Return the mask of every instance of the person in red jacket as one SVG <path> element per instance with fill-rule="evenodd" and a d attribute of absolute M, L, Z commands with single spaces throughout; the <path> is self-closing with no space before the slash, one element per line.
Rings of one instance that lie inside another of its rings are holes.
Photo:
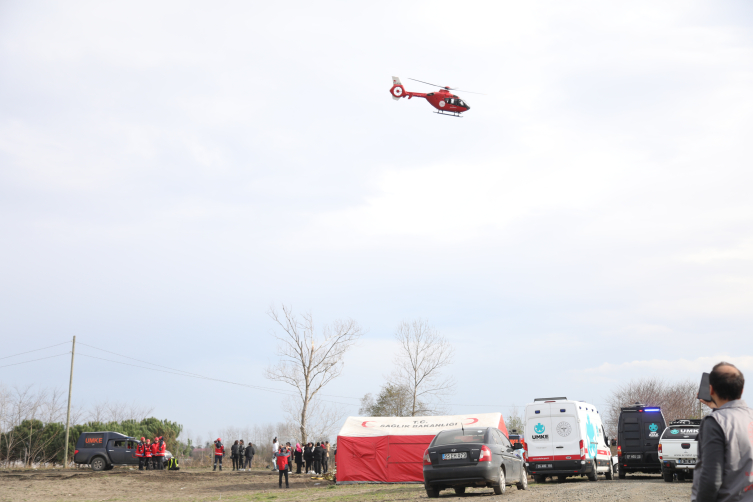
<path fill-rule="evenodd" d="M 155 437 L 151 445 L 152 461 L 154 470 L 160 470 L 162 467 L 162 458 L 160 455 L 159 441 L 159 437 Z"/>
<path fill-rule="evenodd" d="M 151 468 L 151 462 L 152 458 L 151 449 L 151 442 L 148 438 L 145 443 L 144 446 L 144 461 L 146 469 L 146 470 L 150 470 Z"/>
<path fill-rule="evenodd" d="M 280 447 L 278 452 L 274 453 L 276 464 L 279 471 L 279 483 L 278 481 L 279 488 L 282 488 L 282 482 L 283 474 L 285 478 L 286 488 L 289 488 L 288 471 L 288 466 L 289 458 L 291 453 L 289 448 L 285 447 Z"/>
<path fill-rule="evenodd" d="M 214 466 L 213 471 L 217 470 L 217 466 L 219 463 L 219 470 L 222 471 L 222 459 L 224 455 L 224 445 L 222 445 L 221 438 L 217 438 L 214 444 Z"/>
<path fill-rule="evenodd" d="M 143 470 L 144 468 L 144 445 L 145 439 L 143 436 L 136 449 L 135 455 L 139 460 L 139 470 Z"/>

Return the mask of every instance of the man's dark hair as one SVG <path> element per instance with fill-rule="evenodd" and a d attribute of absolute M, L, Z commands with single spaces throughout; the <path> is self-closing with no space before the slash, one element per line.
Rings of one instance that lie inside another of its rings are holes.
<path fill-rule="evenodd" d="M 721 362 L 714 366 L 709 376 L 709 383 L 714 389 L 717 395 L 723 399 L 728 400 L 736 400 L 741 398 L 744 386 L 744 375 L 733 365 L 726 362 Z M 734 371 L 725 370 L 725 367 L 732 368 Z"/>

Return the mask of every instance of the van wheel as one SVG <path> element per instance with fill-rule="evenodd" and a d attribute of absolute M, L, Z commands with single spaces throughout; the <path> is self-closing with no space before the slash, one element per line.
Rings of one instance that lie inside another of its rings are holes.
<path fill-rule="evenodd" d="M 610 458 L 610 463 L 608 471 L 605 474 L 605 479 L 608 480 L 613 480 L 614 478 L 614 473 L 613 471 L 614 467 L 612 463 Z"/>
<path fill-rule="evenodd" d="M 499 473 L 498 482 L 493 486 L 494 494 L 496 495 L 500 495 L 504 493 L 506 488 L 506 482 L 504 470 L 500 466 Z"/>
<path fill-rule="evenodd" d="M 626 472 L 620 467 L 618 467 L 618 475 L 619 479 L 625 479 L 626 477 Z"/>
<path fill-rule="evenodd" d="M 545 483 L 545 481 L 546 477 L 543 475 L 537 475 L 539 474 L 533 476 L 533 478 L 535 483 Z"/>
<path fill-rule="evenodd" d="M 466 487 L 455 487 L 454 490 L 456 494 L 457 495 L 461 495 L 465 494 L 466 490 Z"/>
<path fill-rule="evenodd" d="M 528 486 L 528 477 L 527 473 L 523 467 L 521 474 L 521 479 L 516 485 L 519 491 L 520 490 L 527 490 Z"/>
<path fill-rule="evenodd" d="M 425 490 L 426 488 L 427 497 L 430 498 L 438 498 L 439 494 L 439 492 L 437 489 L 433 488 L 428 485 L 426 485 Z"/>
<path fill-rule="evenodd" d="M 673 472 L 666 469 L 662 470 L 663 477 L 665 482 L 673 482 L 674 478 Z"/>
<path fill-rule="evenodd" d="M 595 462 L 596 461 L 592 462 L 592 469 L 590 473 L 588 475 L 588 480 L 591 481 L 598 481 L 598 476 L 597 467 Z"/>
<path fill-rule="evenodd" d="M 104 458 L 99 456 L 98 456 L 91 460 L 91 466 L 92 470 L 97 472 L 102 471 L 106 469 L 107 465 Z"/>

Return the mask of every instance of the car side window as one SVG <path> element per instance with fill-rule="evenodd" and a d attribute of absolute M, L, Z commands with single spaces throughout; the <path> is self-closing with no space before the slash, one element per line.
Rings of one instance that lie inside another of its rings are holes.
<path fill-rule="evenodd" d="M 127 443 L 123 440 L 110 440 L 109 443 L 110 448 L 114 448 L 123 449 L 125 448 L 125 443 Z"/>
<path fill-rule="evenodd" d="M 135 441 L 128 441 L 127 445 L 127 449 L 136 449 L 137 447 L 137 442 Z"/>
<path fill-rule="evenodd" d="M 509 440 L 504 434 L 500 432 L 501 442 L 502 445 L 508 448 L 512 448 L 512 446 Z"/>
<path fill-rule="evenodd" d="M 498 431 L 496 430 L 492 430 L 492 432 L 490 435 L 493 443 L 496 444 L 501 444 L 501 443 L 498 436 Z"/>

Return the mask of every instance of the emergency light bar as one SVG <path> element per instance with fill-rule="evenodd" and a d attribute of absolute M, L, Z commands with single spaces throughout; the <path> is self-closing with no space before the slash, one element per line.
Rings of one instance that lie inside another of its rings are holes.
<path fill-rule="evenodd" d="M 644 410 L 642 411 L 649 412 L 659 412 L 660 410 L 660 408 L 644 408 Z"/>

